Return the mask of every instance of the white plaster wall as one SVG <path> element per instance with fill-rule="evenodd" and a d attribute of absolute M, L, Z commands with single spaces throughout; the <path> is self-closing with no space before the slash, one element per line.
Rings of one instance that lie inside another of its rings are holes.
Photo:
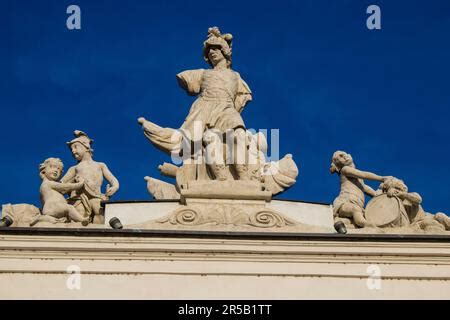
<path fill-rule="evenodd" d="M 372 241 L 309 241 L 193 238 L 123 237 L 28 236 L 0 235 L 0 299 L 201 299 L 450 299 L 450 242 L 394 242 L 376 240 Z M 72 275 L 67 272 L 69 265 L 80 267 L 81 290 L 69 290 L 66 283 Z M 378 267 L 381 277 L 379 289 L 370 289 L 367 284 L 374 284 L 377 278 L 369 278 L 369 267 Z"/>

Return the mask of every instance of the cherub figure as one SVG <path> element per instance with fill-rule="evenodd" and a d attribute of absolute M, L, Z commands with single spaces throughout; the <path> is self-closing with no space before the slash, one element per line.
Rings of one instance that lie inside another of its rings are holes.
<path fill-rule="evenodd" d="M 71 204 L 85 217 L 90 218 L 92 222 L 100 224 L 104 223 L 104 217 L 101 211 L 101 201 L 107 200 L 119 190 L 119 182 L 104 163 L 94 161 L 92 157 L 93 149 L 90 147 L 93 142 L 84 132 L 77 130 L 73 132 L 76 138 L 67 143 L 74 157 L 78 162 L 78 164 L 70 168 L 62 179 L 62 183 L 72 182 L 79 177 L 84 180 L 84 185 L 81 189 L 73 191 L 68 201 Z M 106 193 L 102 195 L 101 188 L 105 179 L 111 184 L 107 186 Z"/>
<path fill-rule="evenodd" d="M 408 188 L 402 180 L 393 177 L 385 180 L 380 186 L 380 190 L 389 197 L 396 197 L 401 200 L 403 206 L 407 214 L 409 222 L 411 226 L 425 231 L 434 229 L 439 231 L 450 230 L 450 218 L 443 213 L 436 213 L 435 215 L 425 212 L 421 205 L 422 201 L 422 197 L 417 192 L 408 192 Z"/>
<path fill-rule="evenodd" d="M 79 190 L 83 187 L 84 182 L 81 178 L 78 182 L 72 183 L 62 183 L 58 182 L 63 170 L 63 164 L 61 160 L 57 158 L 48 158 L 39 166 L 40 175 L 42 182 L 40 189 L 41 200 L 43 207 L 42 212 L 44 216 L 49 216 L 58 219 L 65 220 L 65 222 L 75 221 L 76 222 L 81 222 L 84 227 L 89 223 L 89 217 L 84 217 L 71 205 L 69 205 L 63 195 L 69 192 Z M 52 222 L 59 221 L 54 219 L 47 219 L 41 216 L 38 220 L 43 221 L 48 220 Z"/>
<path fill-rule="evenodd" d="M 374 227 L 369 223 L 368 223 L 364 216 L 365 194 L 372 196 L 379 194 L 369 186 L 365 184 L 363 179 L 378 181 L 382 182 L 390 177 L 380 176 L 373 173 L 356 169 L 352 156 L 344 151 L 337 151 L 333 154 L 330 172 L 333 173 L 337 173 L 340 178 L 340 184 L 341 188 L 338 196 L 333 203 L 333 209 L 335 220 L 341 220 L 338 218 L 346 218 L 352 220 L 357 227 Z"/>

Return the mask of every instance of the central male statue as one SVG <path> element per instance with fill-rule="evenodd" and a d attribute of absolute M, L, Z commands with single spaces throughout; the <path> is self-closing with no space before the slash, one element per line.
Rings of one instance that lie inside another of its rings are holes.
<path fill-rule="evenodd" d="M 232 34 L 226 34 L 222 35 L 217 27 L 208 29 L 208 39 L 204 42 L 203 51 L 204 58 L 210 65 L 212 69 L 201 69 L 184 71 L 177 75 L 178 83 L 191 95 L 198 95 L 180 129 L 184 137 L 184 142 L 181 135 L 177 136 L 174 129 L 168 128 L 162 128 L 142 118 L 138 120 L 143 126 L 146 136 L 158 148 L 169 153 L 181 148 L 182 143 L 189 145 L 194 142 L 200 142 L 205 149 L 204 159 L 208 165 L 210 177 L 217 180 L 225 180 L 233 178 L 228 165 L 232 163 L 237 180 L 250 180 L 246 151 L 248 147 L 247 135 L 244 122 L 240 114 L 245 106 L 252 98 L 250 89 L 237 72 L 231 70 L 231 50 Z M 189 179 L 206 179 L 205 167 L 197 162 L 185 174 L 190 175 Z M 224 137 L 230 133 L 233 140 L 234 150 L 222 151 L 228 147 L 224 143 Z M 183 154 L 184 161 L 190 157 L 195 160 L 195 156 Z M 228 158 L 232 152 L 233 158 Z"/>

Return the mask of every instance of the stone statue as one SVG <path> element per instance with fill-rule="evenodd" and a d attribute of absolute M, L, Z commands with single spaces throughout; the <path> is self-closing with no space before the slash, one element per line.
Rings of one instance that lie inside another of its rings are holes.
<path fill-rule="evenodd" d="M 231 69 L 232 47 L 232 34 L 222 34 L 216 26 L 208 29 L 208 36 L 203 45 L 203 55 L 206 62 L 210 65 L 212 69 L 199 69 L 185 71 L 177 74 L 178 83 L 188 94 L 197 96 L 184 122 L 178 130 L 160 127 L 142 117 L 137 120 L 142 126 L 145 136 L 159 149 L 169 154 L 182 157 L 183 165 L 175 169 L 170 176 L 176 175 L 176 191 L 186 187 L 187 182 L 196 180 L 205 181 L 211 180 L 226 181 L 234 180 L 262 182 L 261 174 L 263 167 L 267 169 L 268 165 L 258 162 L 257 158 L 252 159 L 252 135 L 247 131 L 240 113 L 252 98 L 252 94 L 248 86 L 238 73 Z M 274 194 L 282 191 L 294 183 L 298 173 L 298 169 L 290 156 L 286 156 L 283 162 L 284 171 L 276 177 L 274 171 L 268 183 L 275 190 Z M 174 197 L 173 188 L 156 179 L 147 177 L 148 190 L 154 195 Z M 277 183 L 271 183 L 278 178 L 280 183 L 276 188 Z"/>
<path fill-rule="evenodd" d="M 63 164 L 61 160 L 57 158 L 48 158 L 39 166 L 40 175 L 42 182 L 40 189 L 41 200 L 42 204 L 42 214 L 32 225 L 39 221 L 58 222 L 71 222 L 69 221 L 81 222 L 84 227 L 89 223 L 89 218 L 80 214 L 73 206 L 68 204 L 64 196 L 66 193 L 80 190 L 84 185 L 84 180 L 80 179 L 78 182 L 72 183 L 64 183 L 58 182 L 61 176 L 63 169 Z"/>
<path fill-rule="evenodd" d="M 83 217 L 88 217 L 90 222 L 100 224 L 104 224 L 104 216 L 101 210 L 101 201 L 107 200 L 115 194 L 119 188 L 119 182 L 104 163 L 94 161 L 92 157 L 93 149 L 90 147 L 93 142 L 84 132 L 78 130 L 74 131 L 75 138 L 67 143 L 74 157 L 78 162 L 78 164 L 70 168 L 61 180 L 62 183 L 75 183 L 82 179 L 84 182 L 82 189 L 72 191 L 68 200 L 68 203 L 74 206 Z M 104 194 L 100 191 L 105 178 L 109 183 Z"/>
<path fill-rule="evenodd" d="M 208 37 L 203 46 L 203 54 L 205 61 L 210 64 L 211 69 L 204 69 L 190 70 L 179 73 L 177 77 L 180 86 L 192 95 L 199 95 L 191 107 L 189 114 L 181 127 L 193 135 L 197 122 L 204 134 L 203 141 L 206 151 L 205 156 L 214 177 L 219 180 L 226 180 L 232 177 L 224 157 L 216 156 L 213 151 L 221 142 L 217 135 L 225 134 L 229 130 L 234 130 L 234 137 L 236 145 L 245 148 L 246 140 L 245 124 L 240 114 L 248 102 L 252 100 L 252 95 L 250 89 L 237 72 L 231 69 L 231 53 L 232 35 L 228 34 L 222 35 L 217 27 L 208 29 Z M 238 159 L 237 153 L 233 162 L 235 171 L 239 180 L 249 180 L 248 167 L 244 159 Z M 237 151 L 243 149 L 238 147 Z"/>
<path fill-rule="evenodd" d="M 156 199 L 179 199 L 179 206 L 165 217 L 155 221 L 150 221 L 146 226 L 167 227 L 172 228 L 217 225 L 226 228 L 283 228 L 298 227 L 297 223 L 281 213 L 267 206 L 274 194 L 278 194 L 294 184 L 298 174 L 298 169 L 290 154 L 277 161 L 266 161 L 267 142 L 263 134 L 255 134 L 246 128 L 241 112 L 252 99 L 252 92 L 238 72 L 232 70 L 232 34 L 222 34 L 217 27 L 208 28 L 208 35 L 203 44 L 203 57 L 211 68 L 184 71 L 176 75 L 179 85 L 189 94 L 197 97 L 184 121 L 179 129 L 161 127 L 142 117 L 138 119 L 146 137 L 155 147 L 180 161 L 181 165 L 165 163 L 159 167 L 161 174 L 175 179 L 175 185 L 150 177 L 145 177 L 149 193 Z"/>
<path fill-rule="evenodd" d="M 333 154 L 330 172 L 339 174 L 340 180 L 340 193 L 333 203 L 333 210 L 334 216 L 337 221 L 341 220 L 347 225 L 355 225 L 359 227 L 368 227 L 373 225 L 366 220 L 364 216 L 365 194 L 373 197 L 379 194 L 369 186 L 365 184 L 363 179 L 378 181 L 382 182 L 390 177 L 380 176 L 370 172 L 363 171 L 356 169 L 352 156 L 344 151 L 337 151 Z"/>
<path fill-rule="evenodd" d="M 434 215 L 425 212 L 421 206 L 422 200 L 421 196 L 415 192 L 408 192 L 408 188 L 402 180 L 391 176 L 380 176 L 373 173 L 357 170 L 350 154 L 342 151 L 336 151 L 333 155 L 330 173 L 339 173 L 341 188 L 339 195 L 333 202 L 333 210 L 335 221 L 341 221 L 348 227 L 361 227 L 374 232 L 385 232 L 389 230 L 402 233 L 407 232 L 415 233 L 419 232 L 434 233 L 440 233 L 450 230 L 450 218 L 442 212 Z M 377 191 L 364 184 L 364 179 L 382 182 Z M 373 197 L 365 208 L 365 194 Z"/>
<path fill-rule="evenodd" d="M 366 210 L 366 218 L 381 228 L 386 227 L 394 228 L 403 227 L 408 227 L 418 231 L 422 230 L 426 232 L 440 232 L 450 230 L 450 218 L 443 213 L 436 213 L 435 215 L 425 212 L 421 205 L 422 201 L 422 197 L 417 192 L 409 192 L 405 183 L 399 179 L 392 177 L 381 183 L 379 189 L 382 193 L 371 200 L 368 204 Z"/>
<path fill-rule="evenodd" d="M 48 158 L 39 167 L 40 175 L 42 182 L 40 190 L 42 209 L 29 204 L 6 204 L 2 206 L 2 215 L 9 218 L 12 222 L 11 227 L 48 226 L 56 226 L 67 227 L 70 222 L 69 227 L 78 227 L 80 222 L 83 227 L 91 223 L 104 224 L 104 217 L 101 207 L 101 201 L 109 199 L 119 189 L 119 182 L 104 163 L 97 162 L 92 159 L 92 150 L 91 146 L 93 142 L 83 131 L 74 131 L 75 138 L 68 143 L 74 157 L 79 163 L 69 169 L 64 177 L 58 182 L 63 170 L 63 162 L 57 158 Z M 111 184 L 107 186 L 106 194 L 101 194 L 101 188 L 105 179 Z M 71 194 L 67 200 L 64 194 Z"/>

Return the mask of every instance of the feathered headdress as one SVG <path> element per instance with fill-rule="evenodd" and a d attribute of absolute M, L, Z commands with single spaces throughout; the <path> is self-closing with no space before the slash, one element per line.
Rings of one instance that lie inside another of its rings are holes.
<path fill-rule="evenodd" d="M 232 41 L 233 37 L 230 33 L 225 34 L 221 34 L 221 33 L 218 27 L 212 27 L 208 29 L 208 35 L 207 40 L 204 41 L 203 52 L 204 60 L 210 63 L 208 55 L 210 46 L 219 46 L 224 56 L 231 66 L 232 46 Z"/>

